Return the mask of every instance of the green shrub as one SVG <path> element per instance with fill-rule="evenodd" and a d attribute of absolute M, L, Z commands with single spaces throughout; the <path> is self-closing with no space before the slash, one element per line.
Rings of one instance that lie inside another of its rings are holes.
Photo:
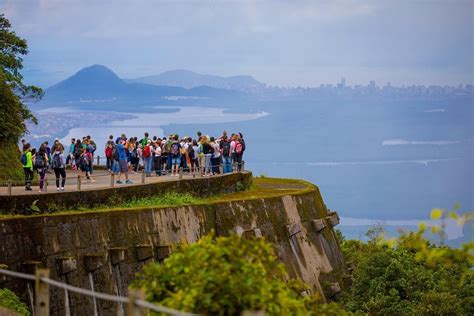
<path fill-rule="evenodd" d="M 4 288 L 5 289 L 0 289 L 0 307 L 4 307 L 17 313 L 21 315 L 27 316 L 31 315 L 31 314 L 27 306 L 23 303 L 20 300 L 13 292 L 8 289 Z"/>
<path fill-rule="evenodd" d="M 342 296 L 342 304 L 349 311 L 359 311 L 374 315 L 474 315 L 473 297 L 474 293 L 474 277 L 472 269 L 473 258 L 472 253 L 472 244 L 459 249 L 434 245 L 424 238 L 425 227 L 421 225 L 419 232 L 404 234 L 393 244 L 383 239 L 383 232 L 379 228 L 370 232 L 372 239 L 367 243 L 353 240 L 343 241 L 342 248 L 346 261 L 354 262 L 355 268 L 352 285 Z M 440 232 L 436 225 L 431 232 Z M 435 215 L 431 219 L 441 219 Z"/>
<path fill-rule="evenodd" d="M 219 237 L 207 236 L 195 243 L 179 248 L 161 264 L 151 263 L 147 265 L 131 287 L 142 288 L 145 292 L 147 300 L 180 310 L 205 314 L 218 315 L 238 315 L 245 310 L 262 310 L 267 315 L 310 315 L 310 308 L 315 306 L 315 297 L 301 297 L 300 292 L 307 288 L 300 281 L 288 281 L 287 273 L 283 265 L 279 263 L 271 244 L 261 239 L 244 239 L 237 236 L 225 237 Z M 321 310 L 321 315 L 332 315 Z M 325 310 L 334 310 L 334 306 Z"/>

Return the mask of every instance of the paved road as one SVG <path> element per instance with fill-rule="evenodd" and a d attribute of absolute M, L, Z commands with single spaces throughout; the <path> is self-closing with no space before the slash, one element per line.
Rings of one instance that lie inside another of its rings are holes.
<path fill-rule="evenodd" d="M 81 186 L 81 190 L 91 190 L 101 188 L 106 188 L 111 186 L 111 174 L 104 170 L 96 170 L 92 177 L 95 182 L 92 182 L 82 177 Z M 78 187 L 78 175 L 82 174 L 75 171 L 67 170 L 65 191 L 77 191 Z M 155 176 L 153 172 L 151 177 L 145 177 L 145 183 L 153 183 L 165 181 L 176 181 L 180 177 L 167 175 L 161 176 Z M 25 191 L 25 186 L 13 186 L 11 189 L 11 194 L 14 195 L 37 194 L 39 190 L 38 183 L 34 186 L 32 186 L 33 191 Z M 142 172 L 138 173 L 129 173 L 129 178 L 134 184 L 117 184 L 115 181 L 119 179 L 117 175 L 114 178 L 114 186 L 124 186 L 142 184 Z M 46 194 L 56 192 L 55 176 L 54 172 L 51 174 L 47 174 L 46 178 L 48 183 Z M 0 195 L 8 195 L 9 193 L 7 187 L 0 187 Z M 183 179 L 193 178 L 193 176 L 185 173 L 183 175 Z M 122 176 L 122 182 L 126 182 L 124 176 Z M 197 174 L 196 177 L 200 177 Z"/>

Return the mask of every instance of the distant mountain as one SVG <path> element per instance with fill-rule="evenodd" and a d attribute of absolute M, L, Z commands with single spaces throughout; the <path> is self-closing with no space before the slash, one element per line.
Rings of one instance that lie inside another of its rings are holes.
<path fill-rule="evenodd" d="M 172 70 L 156 75 L 127 80 L 127 82 L 136 82 L 164 86 L 176 86 L 190 89 L 195 87 L 204 86 L 221 89 L 233 90 L 245 92 L 255 92 L 265 87 L 265 84 L 262 83 L 250 76 L 239 76 L 223 77 L 211 75 L 206 75 L 200 74 L 187 70 Z"/>
<path fill-rule="evenodd" d="M 234 96 L 240 93 L 209 87 L 198 87 L 190 89 L 174 86 L 162 86 L 143 83 L 130 83 L 125 81 L 120 78 L 110 69 L 102 65 L 92 65 L 81 70 L 72 76 L 47 89 L 42 103 L 45 104 L 70 102 L 68 103 L 94 103 L 118 101 L 149 101 L 160 100 L 164 97 L 176 96 L 199 97 L 217 97 Z"/>

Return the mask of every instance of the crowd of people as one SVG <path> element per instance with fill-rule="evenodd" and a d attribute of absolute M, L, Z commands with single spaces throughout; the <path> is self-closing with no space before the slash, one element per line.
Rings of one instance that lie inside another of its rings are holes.
<path fill-rule="evenodd" d="M 199 174 L 204 177 L 233 172 L 235 167 L 237 172 L 242 169 L 243 157 L 246 147 L 242 133 L 234 133 L 229 136 L 225 130 L 220 137 L 213 137 L 197 132 L 196 138 L 187 136 L 181 138 L 176 134 L 172 134 L 167 137 L 150 137 L 147 131 L 142 138 L 134 137 L 127 138 L 125 133 L 116 138 L 111 134 L 105 145 L 105 151 L 106 167 L 109 172 L 118 175 L 117 184 L 132 184 L 128 174 L 138 172 L 142 167 L 147 177 L 168 175 L 173 177 L 179 175 L 180 171 L 194 175 Z M 97 146 L 90 136 L 86 136 L 81 139 L 72 139 L 66 154 L 64 146 L 59 139 L 55 139 L 53 146 L 49 148 L 49 143 L 45 142 L 37 149 L 22 139 L 22 152 L 21 159 L 25 175 L 25 190 L 32 190 L 31 184 L 35 170 L 39 176 L 39 192 L 45 192 L 45 175 L 54 171 L 57 191 L 64 191 L 67 167 L 82 173 L 85 178 L 93 184 L 94 162 Z"/>

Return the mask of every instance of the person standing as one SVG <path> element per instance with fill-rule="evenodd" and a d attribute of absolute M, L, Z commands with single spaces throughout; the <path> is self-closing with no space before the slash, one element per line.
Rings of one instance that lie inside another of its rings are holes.
<path fill-rule="evenodd" d="M 74 170 L 75 168 L 74 150 L 75 144 L 75 138 L 72 138 L 69 147 L 68 154 L 66 160 L 66 165 L 70 164 L 72 169 Z"/>
<path fill-rule="evenodd" d="M 31 146 L 28 142 L 23 146 L 22 150 L 23 154 L 22 155 L 22 160 L 23 168 L 25 176 L 25 191 L 32 191 L 31 184 L 33 177 L 33 163 L 31 150 Z"/>
<path fill-rule="evenodd" d="M 212 172 L 214 175 L 220 173 L 220 162 L 221 158 L 220 147 L 214 137 L 211 137 L 211 141 L 210 145 L 212 146 L 212 151 L 213 151 L 211 160 L 212 168 Z"/>
<path fill-rule="evenodd" d="M 227 137 L 227 135 L 223 135 L 220 145 L 221 152 L 222 154 L 223 168 L 223 172 L 224 174 L 233 172 L 232 171 L 232 162 L 231 149 L 231 145 Z"/>
<path fill-rule="evenodd" d="M 143 151 L 142 153 L 145 172 L 147 177 L 150 177 L 151 175 L 152 164 L 153 162 L 152 152 L 151 148 L 152 148 L 150 139 L 148 139 L 147 142 L 148 143 L 144 146 Z"/>
<path fill-rule="evenodd" d="M 176 135 L 175 134 L 173 142 L 171 143 L 171 147 L 170 151 L 171 155 L 171 176 L 178 176 L 179 167 L 181 162 L 181 158 L 180 153 L 181 146 L 178 140 L 178 136 Z"/>
<path fill-rule="evenodd" d="M 56 176 L 56 183 L 57 191 L 64 191 L 64 188 L 66 180 L 65 161 L 62 146 L 55 146 L 52 155 L 52 159 L 51 164 Z"/>
<path fill-rule="evenodd" d="M 153 156 L 154 167 L 155 175 L 157 176 L 161 176 L 162 172 L 161 159 L 162 159 L 161 154 L 162 150 L 161 149 L 161 139 L 158 139 L 153 145 L 152 147 L 154 155 Z"/>
<path fill-rule="evenodd" d="M 44 189 L 45 185 L 45 177 L 48 167 L 48 160 L 47 149 L 47 144 L 46 142 L 41 145 L 39 149 L 34 156 L 34 166 L 37 171 L 40 178 L 39 185 L 39 193 L 46 192 Z"/>
<path fill-rule="evenodd" d="M 112 172 L 114 158 L 113 160 L 113 148 L 115 144 L 113 140 L 113 135 L 111 135 L 110 134 L 109 139 L 106 143 L 105 151 L 106 161 L 106 167 L 109 172 Z"/>
<path fill-rule="evenodd" d="M 188 149 L 188 153 L 190 160 L 191 172 L 193 176 L 194 177 L 197 170 L 199 170 L 199 163 L 198 156 L 200 152 L 200 150 L 196 140 L 192 140 L 192 144 L 190 145 Z"/>
<path fill-rule="evenodd" d="M 119 169 L 118 180 L 115 182 L 118 184 L 122 184 L 121 178 L 122 174 L 124 174 L 126 179 L 125 183 L 130 184 L 134 183 L 128 178 L 128 168 L 127 153 L 123 143 L 125 142 L 122 138 L 117 146 L 117 149 L 119 161 Z"/>

